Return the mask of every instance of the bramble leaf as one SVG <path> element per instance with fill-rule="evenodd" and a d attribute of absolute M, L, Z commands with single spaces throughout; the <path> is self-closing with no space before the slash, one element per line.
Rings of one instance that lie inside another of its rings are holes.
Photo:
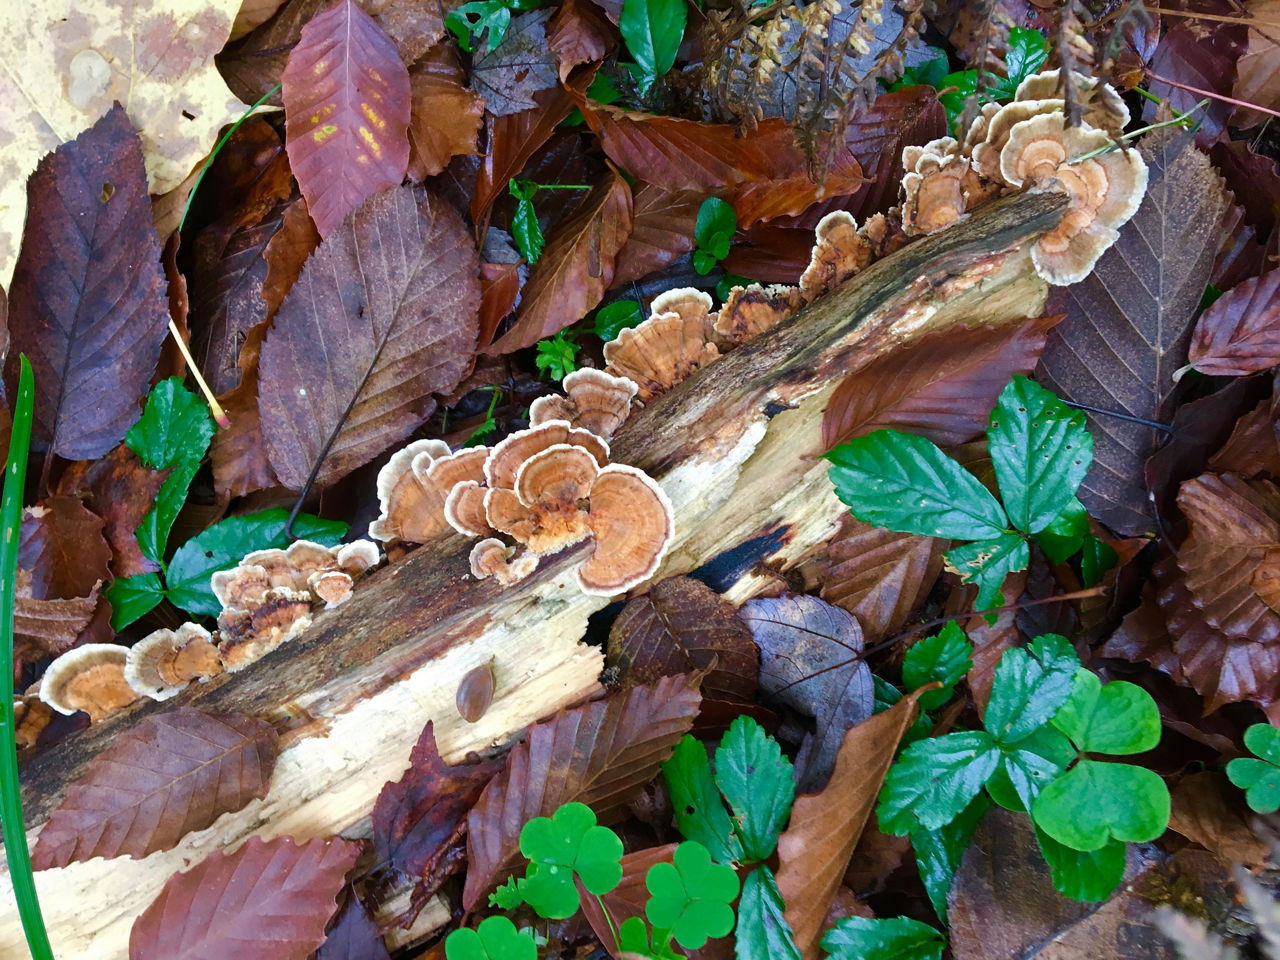
<path fill-rule="evenodd" d="M 785 905 L 772 871 L 766 865 L 760 865 L 745 878 L 738 906 L 738 915 L 735 933 L 735 960 L 801 960 L 801 953 L 794 940 L 793 931 L 783 916 Z"/>
<path fill-rule="evenodd" d="M 716 752 L 715 781 L 735 814 L 736 830 L 747 861 L 764 861 L 774 852 L 779 833 L 787 822 L 795 795 L 794 768 L 784 755 L 778 742 L 766 734 L 756 721 L 745 715 L 734 720 Z"/>
<path fill-rule="evenodd" d="M 961 859 L 979 822 L 991 803 L 986 796 L 979 794 L 969 806 L 950 823 L 936 830 L 915 829 L 909 834 L 920 876 L 937 916 L 945 922 L 947 916 L 948 896 L 955 873 L 960 867 Z"/>
<path fill-rule="evenodd" d="M 1057 634 L 1046 634 L 1036 638 L 1028 648 L 1006 651 L 995 671 L 993 686 L 984 717 L 985 728 L 1003 745 L 1014 744 L 1028 736 L 1047 722 L 1070 696 L 1079 662 L 1069 643 Z"/>
<path fill-rule="evenodd" d="M 1082 667 L 1076 674 L 1072 694 L 1053 717 L 1053 726 L 1063 732 L 1082 752 L 1120 755 L 1144 752 L 1155 748 L 1160 739 L 1161 725 L 1158 707 L 1149 693 L 1140 687 L 1124 681 L 1116 681 L 1103 685 L 1100 678 Z"/>
<path fill-rule="evenodd" d="M 646 877 L 646 887 L 652 896 L 646 905 L 646 916 L 653 926 L 671 930 L 674 938 L 681 946 L 691 949 L 702 948 L 709 938 L 726 936 L 734 927 L 734 912 L 730 904 L 739 894 L 739 883 L 732 867 L 713 863 L 706 848 L 696 842 L 686 841 L 676 848 L 672 863 L 658 863 L 651 867 Z"/>
<path fill-rule="evenodd" d="M 1073 496 L 1064 509 L 1042 530 L 1036 534 L 1035 538 L 1050 561 L 1055 564 L 1062 563 L 1081 550 L 1086 538 L 1089 534 L 1089 519 L 1087 511 L 1083 504 Z"/>
<path fill-rule="evenodd" d="M 980 588 L 975 603 L 975 611 L 988 610 L 1001 605 L 1005 602 L 1001 589 L 1008 574 L 1025 569 L 1031 559 L 1027 542 L 1018 533 L 1005 533 L 997 537 L 957 546 L 943 555 L 947 568 L 960 576 L 963 581 L 976 583 Z"/>
<path fill-rule="evenodd" d="M 908 648 L 904 657 L 902 671 L 905 687 L 913 690 L 935 681 L 943 684 L 942 689 L 926 692 L 918 700 L 923 709 L 930 710 L 940 706 L 952 697 L 954 686 L 968 671 L 972 665 L 973 647 L 963 630 L 953 620 L 948 622 L 938 634 L 917 641 Z"/>
<path fill-rule="evenodd" d="M 861 960 L 871 956 L 878 960 L 940 960 L 945 944 L 940 933 L 926 924 L 904 917 L 885 919 L 870 919 L 859 917 L 844 917 L 823 937 L 822 946 L 829 954 L 829 960 Z"/>
<path fill-rule="evenodd" d="M 1151 770 L 1127 764 L 1083 760 L 1041 791 L 1031 808 L 1033 820 L 1049 837 L 1075 850 L 1096 851 L 1112 840 L 1143 842 L 1161 836 L 1168 824 L 1171 808 L 1169 791 L 1163 780 Z"/>
<path fill-rule="evenodd" d="M 1001 759 L 999 747 L 991 735 L 983 731 L 958 731 L 939 737 L 918 741 L 908 746 L 890 769 L 880 796 L 877 813 L 881 830 L 887 833 L 905 835 L 920 828 L 936 830 L 951 822 L 967 807 L 994 773 Z"/>
<path fill-rule="evenodd" d="M 1081 581 L 1083 587 L 1090 588 L 1100 583 L 1105 574 L 1116 565 L 1119 559 L 1117 552 L 1110 545 L 1090 533 L 1084 537 L 1081 556 Z"/>

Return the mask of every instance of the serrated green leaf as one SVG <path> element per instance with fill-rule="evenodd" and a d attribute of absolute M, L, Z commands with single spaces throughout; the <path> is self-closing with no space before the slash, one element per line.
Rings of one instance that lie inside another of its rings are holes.
<path fill-rule="evenodd" d="M 1030 561 L 1029 546 L 1018 533 L 1007 533 L 995 538 L 982 540 L 952 548 L 944 554 L 944 561 L 948 569 L 960 576 L 963 581 L 977 583 L 979 590 L 975 603 L 975 611 L 979 612 L 1001 606 L 1007 602 L 1002 593 L 1002 587 L 1008 574 L 1025 569 Z"/>
<path fill-rule="evenodd" d="M 535 365 L 539 371 L 549 372 L 553 379 L 560 380 L 578 368 L 576 357 L 580 347 L 576 342 L 576 334 L 567 330 L 561 330 L 554 337 L 538 341 L 536 345 Z"/>
<path fill-rule="evenodd" d="M 948 622 L 938 634 L 924 638 L 912 644 L 905 653 L 902 670 L 904 685 L 913 690 L 935 681 L 943 684 L 942 689 L 928 692 L 918 699 L 922 709 L 930 710 L 942 705 L 952 696 L 954 685 L 965 676 L 972 665 L 973 648 L 963 630 L 954 620 Z"/>
<path fill-rule="evenodd" d="M 880 828 L 886 833 L 905 835 L 918 829 L 936 830 L 948 824 L 968 806 L 997 768 L 1000 760 L 999 748 L 991 736 L 983 731 L 961 731 L 913 743 L 906 748 L 890 769 L 880 795 L 877 811 Z"/>
<path fill-rule="evenodd" d="M 775 850 L 778 835 L 788 819 L 795 793 L 793 764 L 783 755 L 780 745 L 750 717 L 740 716 L 734 720 L 716 752 L 714 777 L 717 785 L 732 809 L 736 823 L 735 832 L 741 841 L 746 862 L 756 862 L 766 860 Z"/>
<path fill-rule="evenodd" d="M 496 889 L 490 896 L 489 901 L 490 905 L 506 910 L 513 910 L 525 902 L 520 890 L 520 884 L 518 878 L 509 875 L 507 882 Z"/>
<path fill-rule="evenodd" d="M 532 937 L 519 931 L 511 920 L 502 916 L 493 916 L 481 921 L 476 930 L 462 929 L 450 933 L 445 942 L 445 960 L 537 960 L 537 947 Z"/>
<path fill-rule="evenodd" d="M 616 339 L 622 330 L 639 325 L 646 317 L 637 300 L 625 299 L 613 302 L 599 309 L 595 317 L 594 332 L 599 339 L 606 342 Z"/>
<path fill-rule="evenodd" d="M 1122 841 L 1112 840 L 1096 851 L 1078 851 L 1057 842 L 1033 825 L 1036 837 L 1045 860 L 1051 870 L 1052 883 L 1059 893 L 1076 901 L 1091 902 L 1107 900 L 1123 879 L 1126 862 L 1126 846 Z"/>
<path fill-rule="evenodd" d="M 646 905 L 646 916 L 654 926 L 671 930 L 674 938 L 682 946 L 689 949 L 700 949 L 709 938 L 726 936 L 734 927 L 734 913 L 730 904 L 739 894 L 739 884 L 734 870 L 728 866 L 713 863 L 706 848 L 697 842 L 687 841 L 676 847 L 672 863 L 661 862 L 652 866 L 646 876 L 646 887 L 651 896 Z"/>
<path fill-rule="evenodd" d="M 624 0 L 619 21 L 619 27 L 628 51 L 639 67 L 638 86 L 640 95 L 646 94 L 658 78 L 666 74 L 673 66 L 685 30 L 687 15 L 684 0 Z"/>
<path fill-rule="evenodd" d="M 1226 772 L 1232 783 L 1246 791 L 1246 800 L 1250 808 L 1260 813 L 1271 813 L 1280 808 L 1280 731 L 1268 724 L 1261 723 L 1250 726 L 1244 733 L 1245 747 L 1262 759 L 1236 758 L 1228 762 Z"/>
<path fill-rule="evenodd" d="M 106 590 L 106 595 L 112 606 L 112 628 L 118 631 L 137 620 L 158 605 L 165 597 L 165 589 L 159 575 L 153 572 L 115 580 Z"/>
<path fill-rule="evenodd" d="M 1082 752 L 1120 755 L 1144 752 L 1155 748 L 1160 739 L 1161 725 L 1158 707 L 1149 693 L 1140 687 L 1124 681 L 1116 681 L 1103 685 L 1100 678 L 1082 667 L 1076 674 L 1071 695 L 1054 716 L 1051 723 L 1065 734 Z"/>
<path fill-rule="evenodd" d="M 1086 508 L 1074 495 L 1063 511 L 1034 537 L 1051 563 L 1060 564 L 1081 550 L 1089 530 L 1089 518 Z"/>
<path fill-rule="evenodd" d="M 987 540 L 1007 533 L 1008 521 L 999 503 L 974 476 L 925 438 L 885 428 L 837 446 L 825 455 L 832 464 L 829 474 L 838 495 L 858 519 L 895 531 L 962 540 Z"/>
<path fill-rule="evenodd" d="M 1043 726 L 1021 740 L 1016 745 L 1004 749 L 1000 768 L 987 785 L 988 792 L 996 802 L 1008 809 L 1028 811 L 1038 793 L 1056 778 L 1078 755 L 1066 737 L 1050 726 Z M 1017 802 L 1013 803 L 1005 790 L 1006 785 Z"/>
<path fill-rule="evenodd" d="M 1160 836 L 1168 825 L 1170 813 L 1170 795 L 1162 779 L 1151 770 L 1127 764 L 1083 760 L 1041 791 L 1031 808 L 1034 822 L 1050 837 L 1075 850 L 1092 851 L 1100 849 L 1109 841 L 1145 842 Z"/>
<path fill-rule="evenodd" d="M 762 864 L 751 872 L 743 883 L 735 933 L 735 960 L 800 960 L 802 955 L 795 943 L 793 932 L 783 915 L 785 905 L 772 871 Z"/>
<path fill-rule="evenodd" d="M 1009 99 L 1013 97 L 1019 84 L 1028 77 L 1040 71 L 1048 57 L 1048 43 L 1045 37 L 1036 30 L 1016 26 L 1010 28 L 1007 47 L 1004 52 L 1006 77 L 993 77 L 996 84 L 990 92 L 994 99 Z"/>
<path fill-rule="evenodd" d="M 287 547 L 290 541 L 285 532 L 289 512 L 281 507 L 253 514 L 228 518 L 215 524 L 187 542 L 175 553 L 168 570 L 166 595 L 172 603 L 191 614 L 216 616 L 222 608 L 208 585 L 212 572 L 234 567 L 245 554 L 255 550 Z M 321 519 L 307 514 L 299 514 L 292 527 L 296 536 L 329 546 L 339 543 L 348 530 L 346 523 Z"/>
<path fill-rule="evenodd" d="M 1117 552 L 1109 545 L 1091 534 L 1087 534 L 1083 541 L 1081 557 L 1081 581 L 1083 587 L 1090 588 L 1100 583 L 1107 572 L 1114 568 L 1119 559 Z"/>
<path fill-rule="evenodd" d="M 920 875 L 938 919 L 945 925 L 947 921 L 948 894 L 962 857 L 979 822 L 991 803 L 984 794 L 979 794 L 970 805 L 949 824 L 936 830 L 916 830 L 909 834 Z"/>
<path fill-rule="evenodd" d="M 870 919 L 859 917 L 847 917 L 838 921 L 822 940 L 822 948 L 828 952 L 832 960 L 940 960 L 945 943 L 940 933 L 926 924 L 904 917 L 885 919 Z"/>
<path fill-rule="evenodd" d="M 999 396 L 987 430 L 988 446 L 1005 510 L 1010 520 L 1017 529 L 1034 535 L 1044 529 L 1069 506 L 1093 459 L 1093 437 L 1088 432 L 1084 413 L 1069 407 L 1053 394 L 1026 377 L 1015 375 Z"/>
<path fill-rule="evenodd" d="M 977 70 L 962 70 L 944 75 L 937 86 L 940 91 L 939 100 L 947 114 L 950 128 L 955 133 L 956 124 L 964 109 L 965 101 L 976 92 L 977 82 Z"/>
<path fill-rule="evenodd" d="M 1027 649 L 1012 649 L 1005 652 L 996 668 L 991 693 L 984 716 L 984 726 L 998 742 L 1006 746 L 1014 744 L 1028 736 L 1049 721 L 1071 694 L 1079 663 L 1065 638 L 1047 633 L 1039 637 Z"/>
<path fill-rule="evenodd" d="M 733 824 L 723 804 L 703 744 L 691 735 L 685 735 L 677 745 L 670 759 L 662 764 L 674 812 L 677 827 L 683 836 L 704 845 L 718 863 L 741 863 L 744 855 L 742 845 L 733 831 Z"/>

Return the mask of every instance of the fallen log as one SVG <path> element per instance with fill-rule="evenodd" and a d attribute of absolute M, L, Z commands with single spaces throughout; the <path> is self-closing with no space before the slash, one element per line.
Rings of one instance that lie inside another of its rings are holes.
<path fill-rule="evenodd" d="M 21 775 L 30 842 L 84 764 L 139 718 L 183 703 L 203 710 L 248 712 L 275 722 L 287 737 L 267 796 L 185 838 L 176 849 L 139 859 L 100 859 L 36 873 L 37 886 L 58 957 L 103 960 L 127 957 L 130 926 L 170 876 L 217 850 L 231 850 L 249 836 L 367 836 L 369 812 L 383 784 L 402 775 L 412 745 L 429 719 L 446 760 L 502 743 L 533 720 L 597 694 L 602 652 L 582 642 L 589 618 L 609 601 L 580 593 L 570 574 L 586 546 L 545 561 L 531 578 L 510 588 L 469 577 L 470 541 L 456 537 L 423 547 L 362 584 L 350 602 L 318 616 L 309 632 L 242 672 L 189 688 L 172 701 L 142 704 L 102 721 L 27 761 Z M 1056 223 L 1067 200 L 1059 194 L 1018 195 L 985 207 L 963 224 L 909 245 L 871 267 L 777 328 L 741 346 L 632 417 L 613 445 L 613 460 L 638 466 L 660 481 L 676 508 L 676 536 L 659 577 L 687 572 L 720 558 L 717 581 L 730 600 L 741 601 L 773 579 L 760 561 L 785 569 L 825 541 L 843 511 L 826 476 L 819 426 L 828 396 L 845 374 L 924 334 L 959 324 L 1001 323 L 1040 313 L 1047 290 L 1030 265 L 1028 243 Z M 469 725 L 458 715 L 453 698 L 463 675 L 493 657 L 497 684 L 494 702 L 480 721 Z M 0 956 L 21 956 L 25 948 L 16 911 L 6 910 L 0 922 Z M 12 903 L 7 871 L 0 882 L 0 898 Z"/>

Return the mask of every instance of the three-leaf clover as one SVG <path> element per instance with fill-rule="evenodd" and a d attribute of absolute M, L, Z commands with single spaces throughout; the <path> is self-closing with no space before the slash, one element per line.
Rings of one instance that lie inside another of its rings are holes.
<path fill-rule="evenodd" d="M 530 862 L 526 876 L 518 885 L 521 896 L 540 916 L 550 919 L 562 919 L 572 916 L 579 907 L 579 897 L 574 881 L 575 874 L 587 891 L 598 895 L 613 889 L 621 881 L 623 844 L 613 831 L 598 825 L 594 812 L 583 803 L 569 803 L 558 808 L 551 817 L 537 817 L 527 822 L 520 833 L 520 851 Z"/>
<path fill-rule="evenodd" d="M 651 896 L 646 906 L 646 916 L 655 927 L 669 930 L 680 945 L 689 949 L 702 948 L 709 938 L 726 936 L 734 927 L 734 913 L 731 904 L 739 892 L 739 883 L 733 868 L 713 862 L 706 848 L 694 841 L 687 841 L 676 847 L 672 863 L 655 863 L 646 876 L 646 886 Z"/>
<path fill-rule="evenodd" d="M 639 917 L 630 917 L 620 925 L 618 933 L 618 946 L 620 952 L 634 954 L 657 960 L 682 960 L 683 955 L 677 953 L 671 948 L 669 931 L 654 930 L 651 944 L 649 928 Z"/>
<path fill-rule="evenodd" d="M 1246 800 L 1250 808 L 1259 813 L 1271 813 L 1280 808 L 1280 731 L 1268 724 L 1261 723 L 1250 726 L 1245 732 L 1244 739 L 1246 747 L 1260 759 L 1248 758 L 1234 758 L 1227 765 L 1226 772 L 1232 783 L 1246 791 Z"/>
<path fill-rule="evenodd" d="M 707 274 L 729 254 L 732 237 L 737 227 L 736 217 L 732 208 L 727 202 L 713 196 L 704 200 L 698 212 L 695 230 L 696 246 L 692 256 L 693 267 L 700 274 Z"/>
<path fill-rule="evenodd" d="M 537 945 L 530 935 L 519 932 L 511 920 L 503 916 L 493 916 L 481 921 L 476 930 L 464 928 L 450 933 L 445 942 L 445 955 L 448 960 L 537 960 Z"/>

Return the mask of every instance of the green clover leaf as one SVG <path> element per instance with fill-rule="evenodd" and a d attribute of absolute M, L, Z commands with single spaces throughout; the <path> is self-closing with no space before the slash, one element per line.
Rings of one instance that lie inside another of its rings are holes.
<path fill-rule="evenodd" d="M 1116 681 L 1103 685 L 1100 679 L 1087 669 L 1082 668 L 1076 672 L 1071 695 L 1052 718 L 1052 725 L 1069 737 L 1080 751 L 1116 755 L 1139 753 L 1154 749 L 1160 740 L 1161 724 L 1158 708 L 1152 696 L 1140 687 L 1124 681 Z"/>
<path fill-rule="evenodd" d="M 502 916 L 494 916 L 481 921 L 476 930 L 460 929 L 453 932 L 446 938 L 445 947 L 446 960 L 537 960 L 537 947 L 533 938 L 519 931 L 511 920 Z"/>
<path fill-rule="evenodd" d="M 653 940 L 651 944 L 649 928 L 640 917 L 630 917 L 620 925 L 618 938 L 619 952 L 636 954 L 654 960 L 684 960 L 683 955 L 675 952 L 670 946 L 668 931 L 654 929 Z"/>
<path fill-rule="evenodd" d="M 1261 759 L 1237 758 L 1228 762 L 1226 772 L 1232 783 L 1246 791 L 1246 800 L 1250 808 L 1259 813 L 1271 813 L 1280 808 L 1280 731 L 1268 724 L 1260 723 L 1251 726 L 1245 731 L 1244 739 L 1246 747 Z"/>
<path fill-rule="evenodd" d="M 1097 851 L 1113 840 L 1139 842 L 1152 840 L 1161 835 L 1167 826 L 1171 808 L 1169 791 L 1163 780 L 1151 770 L 1128 764 L 1083 760 L 1042 790 L 1031 806 L 1033 820 L 1048 836 L 1066 846 L 1079 851 Z"/>
<path fill-rule="evenodd" d="M 613 831 L 597 825 L 595 814 L 583 803 L 570 803 L 562 806 L 550 818 L 538 817 L 526 823 L 520 834 L 520 851 L 530 862 L 526 878 L 519 883 L 520 894 L 540 916 L 550 919 L 563 919 L 573 915 L 579 907 L 579 897 L 574 881 L 575 873 L 587 891 L 598 895 L 613 889 L 621 879 L 622 843 Z"/>
<path fill-rule="evenodd" d="M 1035 827 L 1035 834 L 1045 860 L 1051 870 L 1052 883 L 1058 892 L 1072 899 L 1095 902 L 1106 900 L 1122 881 L 1126 862 L 1126 848 L 1123 842 L 1113 839 L 1096 851 L 1078 851 L 1057 842 L 1043 832 L 1039 827 Z"/>
<path fill-rule="evenodd" d="M 678 943 L 688 949 L 702 948 L 709 938 L 726 936 L 733 928 L 735 917 L 731 904 L 739 892 L 738 878 L 731 867 L 713 863 L 706 848 L 699 843 L 687 841 L 677 846 L 672 863 L 659 863 L 651 867 L 646 877 L 646 887 L 652 896 L 646 906 L 646 916 L 654 926 L 670 930 Z"/>

